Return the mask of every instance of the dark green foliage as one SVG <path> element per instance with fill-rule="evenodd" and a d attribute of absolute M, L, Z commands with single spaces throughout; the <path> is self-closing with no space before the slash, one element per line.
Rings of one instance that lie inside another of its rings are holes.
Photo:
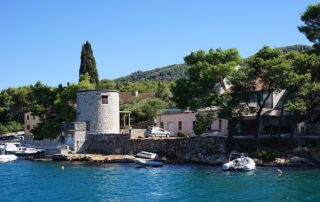
<path fill-rule="evenodd" d="M 40 140 L 47 138 L 52 139 L 53 139 L 58 137 L 60 133 L 61 123 L 58 122 L 53 120 L 48 120 L 45 122 L 41 123 L 35 128 L 30 131 L 34 134 L 34 138 Z"/>
<path fill-rule="evenodd" d="M 217 115 L 214 113 L 200 113 L 196 115 L 196 122 L 195 126 L 194 131 L 196 135 L 199 135 L 206 131 L 209 128 L 213 121 L 217 119 Z"/>
<path fill-rule="evenodd" d="M 167 103 L 157 98 L 152 98 L 154 99 L 143 99 L 145 100 L 136 99 L 132 102 L 127 104 L 120 105 L 120 109 L 124 111 L 131 111 L 131 118 L 132 124 L 139 122 L 151 120 L 156 116 L 158 110 L 160 109 L 164 109 L 168 107 Z"/>
<path fill-rule="evenodd" d="M 303 14 L 302 13 L 301 19 L 304 23 L 305 24 L 299 27 L 299 31 L 306 35 L 307 39 L 314 43 L 314 47 L 319 50 L 320 46 L 320 3 L 318 3 L 314 5 L 310 5 Z"/>
<path fill-rule="evenodd" d="M 99 82 L 99 78 L 97 69 L 96 68 L 96 64 L 91 45 L 87 40 L 85 44 L 83 44 L 81 54 L 81 62 L 79 72 L 79 82 L 81 82 L 81 75 L 88 73 L 90 77 L 90 83 L 95 84 L 93 85 L 98 86 Z"/>
<path fill-rule="evenodd" d="M 0 124 L 0 134 L 4 134 L 9 132 L 5 125 Z"/>
<path fill-rule="evenodd" d="M 186 63 L 190 66 L 188 70 L 189 78 L 184 78 L 178 79 L 172 87 L 171 90 L 173 94 L 173 99 L 180 108 L 190 107 L 194 109 L 211 106 L 216 106 L 221 104 L 224 97 L 219 91 L 219 88 L 226 89 L 226 83 L 224 79 L 229 78 L 237 65 L 242 61 L 236 49 L 230 49 L 224 50 L 218 49 L 214 50 L 212 49 L 207 52 L 200 50 L 196 52 L 193 52 L 184 58 Z"/>
<path fill-rule="evenodd" d="M 116 89 L 120 91 L 121 92 L 133 92 L 137 90 L 140 92 L 147 92 L 152 93 L 150 92 L 156 93 L 158 90 L 158 82 L 156 81 L 140 81 L 136 82 L 117 82 L 116 85 Z M 171 84 L 170 82 L 161 82 L 161 86 L 166 89 L 170 89 L 169 88 Z"/>
<path fill-rule="evenodd" d="M 13 121 L 12 121 L 8 122 L 9 123 L 2 125 L 4 124 L 0 124 L 0 135 L 3 134 L 11 132 L 17 132 L 23 130 L 23 125 L 20 123 Z"/>
<path fill-rule="evenodd" d="M 77 85 L 72 84 L 60 90 L 60 91 L 56 89 L 55 92 L 56 92 L 54 101 L 50 105 L 50 112 L 44 111 L 41 116 L 42 123 L 32 130 L 33 135 L 37 139 L 50 138 L 54 138 L 58 137 L 60 133 L 61 123 L 64 122 L 71 122 L 75 121 L 76 115 L 75 109 L 76 99 L 76 93 L 78 89 Z M 35 113 L 34 111 L 31 112 Z"/>
<path fill-rule="evenodd" d="M 22 125 L 24 122 L 24 113 L 31 111 L 33 115 L 39 116 L 42 123 L 37 126 L 33 131 L 35 138 L 39 139 L 48 138 L 56 138 L 60 133 L 60 126 L 63 121 L 75 121 L 75 111 L 76 93 L 78 89 L 78 85 L 70 85 L 64 88 L 60 85 L 56 88 L 48 86 L 38 81 L 35 85 L 23 87 L 4 89 L 0 94 L 0 133 L 13 132 L 22 130 Z"/>
<path fill-rule="evenodd" d="M 51 87 L 48 86 L 40 82 L 38 82 L 33 86 L 31 87 L 32 91 L 33 101 L 33 105 L 31 106 L 31 110 L 33 114 L 38 116 L 42 118 L 49 119 L 53 116 L 53 106 L 59 89 Z"/>
<path fill-rule="evenodd" d="M 99 84 L 98 88 L 100 89 L 107 90 L 112 90 L 116 89 L 119 90 L 118 87 L 119 89 L 119 84 L 116 82 L 112 80 L 104 79 L 100 81 Z"/>
<path fill-rule="evenodd" d="M 185 64 L 174 64 L 176 65 L 165 66 L 167 67 L 158 68 L 148 71 L 138 71 L 131 74 L 127 76 L 116 79 L 116 81 L 125 82 L 147 81 L 159 81 L 172 82 L 178 79 L 179 78 L 183 78 L 188 77 L 188 73 L 187 72 L 188 66 Z"/>
<path fill-rule="evenodd" d="M 26 86 L 24 87 L 12 88 L 8 88 L 1 91 L 0 96 L 0 123 L 4 124 L 10 121 L 16 121 L 20 123 L 24 123 L 24 113 L 28 111 L 32 105 L 32 100 L 33 100 L 31 92 L 31 88 L 30 86 Z"/>
<path fill-rule="evenodd" d="M 279 157 L 279 152 L 275 151 L 258 150 L 254 152 L 250 155 L 253 158 L 255 158 L 263 160 L 263 162 L 271 162 L 275 160 L 275 158 Z"/>
<path fill-rule="evenodd" d="M 177 135 L 178 137 L 182 137 L 185 138 L 189 136 L 185 133 L 183 132 L 182 132 L 178 132 Z"/>
<path fill-rule="evenodd" d="M 169 89 L 168 85 L 167 85 L 164 83 L 159 81 L 157 86 L 156 93 L 156 97 L 166 102 L 169 102 L 170 101 L 171 93 L 170 89 Z"/>

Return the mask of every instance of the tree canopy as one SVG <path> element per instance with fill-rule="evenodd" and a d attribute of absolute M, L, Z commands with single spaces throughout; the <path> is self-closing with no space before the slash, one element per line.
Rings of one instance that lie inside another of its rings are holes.
<path fill-rule="evenodd" d="M 308 6 L 305 12 L 302 14 L 301 19 L 304 23 L 304 25 L 301 25 L 299 28 L 298 26 L 299 31 L 306 35 L 307 39 L 314 43 L 314 47 L 318 49 L 320 48 L 320 3 L 316 3 L 318 4 Z"/>
<path fill-rule="evenodd" d="M 189 54 L 184 59 L 189 66 L 188 73 L 190 78 L 184 78 L 178 79 L 172 87 L 173 99 L 180 108 L 190 107 L 194 109 L 202 107 L 214 106 L 222 102 L 223 96 L 221 92 L 226 89 L 228 79 L 237 66 L 241 61 L 238 51 L 235 49 L 229 49 L 225 50 L 219 49 L 214 50 L 210 49 L 207 53 L 202 50 Z"/>
<path fill-rule="evenodd" d="M 91 46 L 91 45 L 87 40 L 85 44 L 83 44 L 81 54 L 81 60 L 79 72 L 79 82 L 81 82 L 83 78 L 81 75 L 85 75 L 87 72 L 90 77 L 90 83 L 96 85 L 94 86 L 98 86 L 99 82 L 99 78 L 98 73 L 96 66 L 96 63 Z"/>

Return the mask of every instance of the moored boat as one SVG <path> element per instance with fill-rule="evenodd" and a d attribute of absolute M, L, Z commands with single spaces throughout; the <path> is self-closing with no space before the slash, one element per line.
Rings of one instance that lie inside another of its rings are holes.
<path fill-rule="evenodd" d="M 7 143 L 3 143 L 2 148 L 4 148 L 5 152 L 9 154 L 22 155 L 31 155 L 40 153 L 44 152 L 44 150 L 38 149 L 31 147 L 24 147 L 18 142 L 5 142 Z"/>
<path fill-rule="evenodd" d="M 142 151 L 138 153 L 137 154 L 136 156 L 149 159 L 154 159 L 158 158 L 158 154 L 150 152 Z"/>
<path fill-rule="evenodd" d="M 255 163 L 251 157 L 250 159 L 246 153 L 231 153 L 229 157 L 229 161 L 227 163 L 223 164 L 223 168 L 222 169 L 226 171 L 247 171 L 254 170 L 255 168 Z"/>
<path fill-rule="evenodd" d="M 13 161 L 17 159 L 17 156 L 12 154 L 5 154 L 5 150 L 4 149 L 0 149 L 0 163 L 6 162 Z"/>
<path fill-rule="evenodd" d="M 161 162 L 149 160 L 135 159 L 134 162 L 139 165 L 151 167 L 162 167 L 164 164 Z"/>

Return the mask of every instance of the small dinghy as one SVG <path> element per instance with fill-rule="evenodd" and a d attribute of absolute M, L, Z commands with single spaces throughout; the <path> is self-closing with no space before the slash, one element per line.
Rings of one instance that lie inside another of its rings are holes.
<path fill-rule="evenodd" d="M 6 162 L 13 161 L 17 159 L 17 156 L 12 154 L 5 154 L 5 150 L 4 149 L 0 149 L 0 163 Z"/>
<path fill-rule="evenodd" d="M 223 170 L 228 171 L 247 171 L 254 170 L 255 168 L 255 163 L 252 159 L 248 157 L 248 154 L 244 153 L 231 153 L 229 157 L 229 162 L 223 164 Z"/>
<path fill-rule="evenodd" d="M 136 156 L 149 159 L 154 159 L 158 158 L 158 154 L 144 151 L 142 151 L 138 153 L 137 154 Z"/>
<path fill-rule="evenodd" d="M 149 160 L 137 159 L 135 159 L 134 162 L 139 165 L 150 167 L 162 167 L 163 165 L 163 163 L 161 162 Z"/>

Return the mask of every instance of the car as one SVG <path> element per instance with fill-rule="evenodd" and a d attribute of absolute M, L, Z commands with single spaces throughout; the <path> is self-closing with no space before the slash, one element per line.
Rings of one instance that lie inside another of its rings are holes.
<path fill-rule="evenodd" d="M 148 127 L 145 131 L 144 133 L 145 137 L 158 137 L 156 136 L 165 137 L 169 137 L 171 136 L 170 132 L 167 131 L 161 128 L 157 127 Z"/>
<path fill-rule="evenodd" d="M 200 135 L 200 137 L 224 137 L 224 133 L 219 130 L 209 130 L 205 132 Z"/>

